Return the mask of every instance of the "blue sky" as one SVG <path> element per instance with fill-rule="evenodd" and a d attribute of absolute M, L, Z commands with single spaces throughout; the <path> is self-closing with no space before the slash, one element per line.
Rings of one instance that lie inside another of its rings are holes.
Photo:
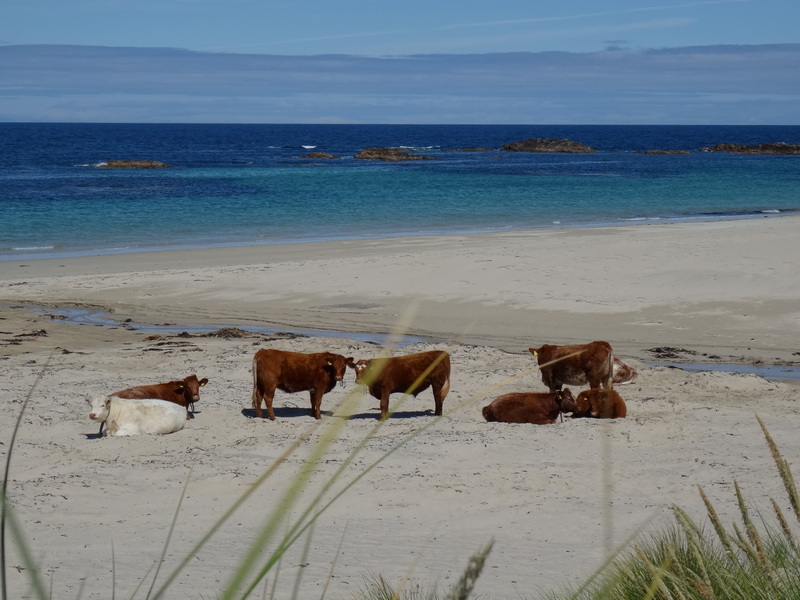
<path fill-rule="evenodd" d="M 572 0 L 545 3 L 526 0 L 406 0 L 400 3 L 377 0 L 309 0 L 301 1 L 229 0 L 225 2 L 201 0 L 4 0 L 0 13 L 0 121 L 290 122 L 597 123 L 800 123 L 800 32 L 800 0 L 708 0 L 704 1 Z"/>

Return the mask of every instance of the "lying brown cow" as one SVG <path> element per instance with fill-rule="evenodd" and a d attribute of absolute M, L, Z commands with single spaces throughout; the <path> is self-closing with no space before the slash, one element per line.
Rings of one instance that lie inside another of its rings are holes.
<path fill-rule="evenodd" d="M 604 341 L 594 341 L 587 344 L 558 346 L 554 345 L 544 345 L 539 348 L 529 348 L 530 352 L 537 357 L 543 382 L 551 392 L 560 390 L 564 384 L 575 385 L 589 384 L 591 388 L 613 388 L 613 352 L 610 344 Z"/>
<path fill-rule="evenodd" d="M 590 418 L 607 418 L 611 419 L 620 418 L 625 418 L 627 413 L 625 402 L 615 390 L 601 389 L 589 389 L 581 392 L 575 401 L 575 409 L 572 414 L 573 418 L 589 417 Z"/>
<path fill-rule="evenodd" d="M 367 385 L 371 395 L 380 400 L 380 418 L 384 419 L 388 417 L 389 396 L 394 393 L 407 393 L 416 396 L 431 386 L 435 402 L 435 416 L 442 415 L 443 402 L 450 389 L 450 358 L 448 352 L 435 350 L 401 356 L 354 361 L 350 359 L 347 364 L 356 371 L 356 383 Z"/>
<path fill-rule="evenodd" d="M 182 381 L 178 380 L 164 383 L 131 387 L 115 392 L 109 395 L 127 399 L 161 399 L 186 407 L 186 420 L 190 419 L 190 412 L 195 413 L 194 403 L 199 400 L 200 387 L 205 386 L 209 379 L 198 380 L 196 374 L 191 374 Z M 103 435 L 104 421 L 100 425 L 99 435 Z"/>
<path fill-rule="evenodd" d="M 562 391 L 537 393 L 511 393 L 500 396 L 483 408 L 483 416 L 488 421 L 511 423 L 554 424 L 562 412 L 575 412 L 575 399 L 568 387 Z"/>
<path fill-rule="evenodd" d="M 323 395 L 331 391 L 337 382 L 343 383 L 347 361 L 353 359 L 329 352 L 313 353 L 309 354 L 269 349 L 261 349 L 255 354 L 252 365 L 254 387 L 252 395 L 252 405 L 258 418 L 262 418 L 261 402 L 265 401 L 269 420 L 275 420 L 273 409 L 274 394 L 276 389 L 289 393 L 310 391 L 311 413 L 316 419 L 321 419 L 321 403 Z"/>
<path fill-rule="evenodd" d="M 191 418 L 188 412 L 195 412 L 194 405 L 200 398 L 200 388 L 207 384 L 208 378 L 198 379 L 196 374 L 191 374 L 183 380 L 179 380 L 156 384 L 131 387 L 115 392 L 109 395 L 127 399 L 161 399 L 184 406 L 187 410 L 187 419 Z"/>

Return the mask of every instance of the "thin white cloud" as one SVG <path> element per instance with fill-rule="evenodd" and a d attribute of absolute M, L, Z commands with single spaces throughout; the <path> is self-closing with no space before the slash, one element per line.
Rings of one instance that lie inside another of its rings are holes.
<path fill-rule="evenodd" d="M 549 17 L 536 17 L 519 19 L 487 21 L 472 23 L 450 24 L 441 29 L 468 28 L 512 25 L 590 19 L 626 14 L 655 11 L 671 10 L 709 5 L 739 3 L 748 2 L 752 0 L 706 0 L 704 1 L 680 4 L 643 7 L 614 11 L 609 11 Z"/>

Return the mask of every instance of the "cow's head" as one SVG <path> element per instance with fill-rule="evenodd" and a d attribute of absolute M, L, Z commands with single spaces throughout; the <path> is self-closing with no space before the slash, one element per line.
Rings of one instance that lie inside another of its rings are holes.
<path fill-rule="evenodd" d="M 204 386 L 208 383 L 208 378 L 203 378 L 202 380 L 198 380 L 196 374 L 192 374 L 179 383 L 176 391 L 184 396 L 187 404 L 193 404 L 199 400 L 200 396 L 200 388 Z"/>
<path fill-rule="evenodd" d="M 364 375 L 366 372 L 370 361 L 362 359 L 355 361 L 352 357 L 347 359 L 347 366 L 351 368 L 355 371 L 356 383 L 359 384 L 365 383 L 364 379 Z"/>
<path fill-rule="evenodd" d="M 605 402 L 608 395 L 606 391 L 602 389 L 589 389 L 581 392 L 575 401 L 576 409 L 573 413 L 573 417 L 582 417 L 601 418 L 602 413 Z"/>
<path fill-rule="evenodd" d="M 576 401 L 570 389 L 566 387 L 565 389 L 556 393 L 556 401 L 559 407 L 560 412 L 565 413 L 572 412 L 574 413 L 577 409 Z"/>
<path fill-rule="evenodd" d="M 103 422 L 108 418 L 111 400 L 111 397 L 107 395 L 99 395 L 101 396 L 87 397 L 86 400 L 90 407 L 90 411 L 89 418 L 94 421 Z"/>
<path fill-rule="evenodd" d="M 341 355 L 333 353 L 326 353 L 324 369 L 329 372 L 334 376 L 335 380 L 341 382 L 343 386 L 345 381 L 343 381 L 347 366 L 353 360 L 352 357 L 345 357 Z"/>

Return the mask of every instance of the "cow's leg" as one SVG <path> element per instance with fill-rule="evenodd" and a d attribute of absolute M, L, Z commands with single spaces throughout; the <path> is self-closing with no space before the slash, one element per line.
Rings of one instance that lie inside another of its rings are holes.
<path fill-rule="evenodd" d="M 444 396 L 442 393 L 442 386 L 434 385 L 432 389 L 434 395 L 435 405 L 435 416 L 441 416 L 443 407 Z"/>
<path fill-rule="evenodd" d="M 270 388 L 266 390 L 264 395 L 266 404 L 268 418 L 273 421 L 276 419 L 273 409 L 273 402 L 274 398 L 275 388 L 270 387 Z"/>
<path fill-rule="evenodd" d="M 263 396 L 257 384 L 255 384 L 253 389 L 252 398 L 251 402 L 257 418 L 262 418 L 261 403 L 263 399 Z"/>
<path fill-rule="evenodd" d="M 432 386 L 435 402 L 435 416 L 442 416 L 443 403 L 450 389 L 450 382 L 449 377 L 439 385 L 435 384 Z"/>
<path fill-rule="evenodd" d="M 383 393 L 380 399 L 380 419 L 383 420 L 388 417 L 389 401 L 389 393 Z"/>
<path fill-rule="evenodd" d="M 321 419 L 321 403 L 323 394 L 322 390 L 315 390 L 310 390 L 311 412 L 312 416 L 316 419 Z"/>

